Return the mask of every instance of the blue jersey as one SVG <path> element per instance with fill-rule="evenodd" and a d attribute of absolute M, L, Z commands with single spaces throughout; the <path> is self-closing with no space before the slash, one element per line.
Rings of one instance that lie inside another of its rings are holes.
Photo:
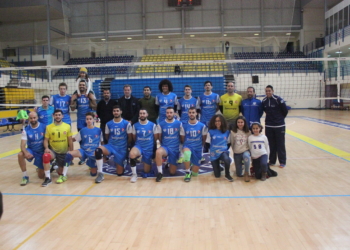
<path fill-rule="evenodd" d="M 77 98 L 77 119 L 85 122 L 86 117 L 86 113 L 92 111 L 92 109 L 90 107 L 90 99 L 85 95 L 81 95 L 81 96 Z"/>
<path fill-rule="evenodd" d="M 184 132 L 185 138 L 184 147 L 188 147 L 192 149 L 197 151 L 201 151 L 202 149 L 202 145 L 203 141 L 202 140 L 202 136 L 206 135 L 208 130 L 207 129 L 206 125 L 198 121 L 194 124 L 187 123 L 183 125 Z"/>
<path fill-rule="evenodd" d="M 87 127 L 83 127 L 78 133 L 75 138 L 77 142 L 81 142 L 80 145 L 81 149 L 90 156 L 94 156 L 94 153 L 97 147 L 98 147 L 102 144 L 99 142 L 103 141 L 103 139 L 102 132 L 100 128 L 95 127 L 91 129 Z"/>
<path fill-rule="evenodd" d="M 45 136 L 46 129 L 46 125 L 42 123 L 38 122 L 38 124 L 36 128 L 32 128 L 30 124 L 23 130 L 21 139 L 27 141 L 27 147 L 33 151 L 39 153 L 43 153 L 44 151 L 44 147 L 43 143 Z"/>
<path fill-rule="evenodd" d="M 173 119 L 175 120 L 171 123 L 167 122 L 166 120 L 161 122 L 158 126 L 158 130 L 157 133 L 161 133 L 161 145 L 166 147 L 172 151 L 176 152 L 179 151 L 180 137 L 180 132 L 182 128 L 182 124 L 180 121 Z"/>
<path fill-rule="evenodd" d="M 110 144 L 116 147 L 116 148 L 125 149 L 127 148 L 128 140 L 128 133 L 131 133 L 131 124 L 127 121 L 123 119 L 122 118 L 120 122 L 116 122 L 113 120 L 109 121 L 106 125 L 105 132 L 107 134 L 109 134 L 108 144 Z"/>
<path fill-rule="evenodd" d="M 47 125 L 51 124 L 53 122 L 53 118 L 54 108 L 53 106 L 48 106 L 47 110 L 42 107 L 38 107 L 37 110 L 38 116 L 38 120 L 39 122 L 44 124 Z"/>
<path fill-rule="evenodd" d="M 139 146 L 143 149 L 148 151 L 152 151 L 153 150 L 154 142 L 154 134 L 156 134 L 156 125 L 153 123 L 149 121 L 148 120 L 146 124 L 142 124 L 139 122 L 135 123 L 132 128 L 132 133 L 136 136 L 136 140 L 135 144 Z"/>
<path fill-rule="evenodd" d="M 227 145 L 230 141 L 229 136 L 230 136 L 230 132 L 228 129 L 226 132 L 222 133 L 220 130 L 216 129 L 212 129 L 208 131 L 208 133 L 207 142 L 210 143 L 210 160 L 212 161 L 218 159 L 223 152 L 227 152 L 228 150 Z"/>
<path fill-rule="evenodd" d="M 180 121 L 183 123 L 187 123 L 189 118 L 188 116 L 188 112 L 189 108 L 196 107 L 194 108 L 199 109 L 198 101 L 196 98 L 192 97 L 189 99 L 181 98 L 178 102 L 178 110 L 181 110 L 181 116 Z"/>
<path fill-rule="evenodd" d="M 58 94 L 51 96 L 50 103 L 54 108 L 55 110 L 58 109 L 62 110 L 64 116 L 63 117 L 62 121 L 70 125 L 71 124 L 70 111 L 69 109 L 71 98 L 69 95 L 61 96 Z"/>
<path fill-rule="evenodd" d="M 169 94 L 165 95 L 163 93 L 157 94 L 156 99 L 156 105 L 159 105 L 159 122 L 164 121 L 166 118 L 166 108 L 169 107 L 175 107 L 176 104 L 177 106 L 177 95 L 174 93 L 170 92 Z"/>
<path fill-rule="evenodd" d="M 200 121 L 205 124 L 209 124 L 208 123 L 212 117 L 216 114 L 218 105 L 220 102 L 220 97 L 219 95 L 215 93 L 210 93 L 212 94 L 208 95 L 203 94 L 198 97 L 198 101 L 201 109 L 201 116 Z"/>

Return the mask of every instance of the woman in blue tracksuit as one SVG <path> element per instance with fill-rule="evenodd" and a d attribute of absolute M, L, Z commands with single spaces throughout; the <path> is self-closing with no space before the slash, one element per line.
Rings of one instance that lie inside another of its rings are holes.
<path fill-rule="evenodd" d="M 266 114 L 265 123 L 266 130 L 265 131 L 266 137 L 268 138 L 270 150 L 269 161 L 269 165 L 275 165 L 278 156 L 279 163 L 281 168 L 284 168 L 286 165 L 286 159 L 285 136 L 285 129 L 286 131 L 285 118 L 288 113 L 287 107 L 285 101 L 281 97 L 274 95 L 273 86 L 269 85 L 265 87 L 266 97 L 262 100 L 263 110 Z"/>

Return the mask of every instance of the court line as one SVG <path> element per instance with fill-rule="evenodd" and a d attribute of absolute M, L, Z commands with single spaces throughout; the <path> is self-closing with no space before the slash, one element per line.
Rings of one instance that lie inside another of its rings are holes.
<path fill-rule="evenodd" d="M 34 232 L 30 235 L 12 250 L 16 250 L 18 249 L 25 243 L 33 237 L 44 228 L 61 214 L 78 200 L 85 194 L 93 188 L 96 184 L 97 183 L 93 183 L 90 187 L 85 190 L 80 196 L 76 194 L 76 198 L 62 209 L 51 218 L 47 221 L 40 227 Z"/>
<path fill-rule="evenodd" d="M 346 161 L 350 162 L 350 153 L 347 152 L 336 148 L 326 144 L 318 141 L 306 136 L 293 131 L 287 129 L 286 132 L 287 134 L 292 136 L 304 142 L 309 144 L 326 152 L 336 156 Z"/>
<path fill-rule="evenodd" d="M 81 197 L 88 198 L 136 198 L 169 199 L 195 199 L 199 198 L 212 199 L 218 199 L 227 198 L 231 199 L 254 198 L 317 198 L 340 197 L 350 197 L 350 194 L 340 195 L 295 195 L 273 196 L 123 196 L 117 195 L 119 196 L 107 195 L 87 195 L 83 194 L 79 195 L 61 194 L 37 194 L 11 193 L 3 193 L 3 195 L 26 196 L 47 196 L 52 197 L 50 196 L 59 197 L 72 197 L 83 198 Z"/>

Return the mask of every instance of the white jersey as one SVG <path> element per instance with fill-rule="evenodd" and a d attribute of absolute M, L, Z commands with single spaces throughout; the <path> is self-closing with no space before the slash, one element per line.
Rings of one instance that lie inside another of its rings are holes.
<path fill-rule="evenodd" d="M 248 138 L 248 142 L 252 158 L 255 159 L 259 158 L 261 156 L 266 154 L 268 157 L 270 152 L 267 136 L 260 134 L 258 136 L 252 135 L 251 134 Z"/>

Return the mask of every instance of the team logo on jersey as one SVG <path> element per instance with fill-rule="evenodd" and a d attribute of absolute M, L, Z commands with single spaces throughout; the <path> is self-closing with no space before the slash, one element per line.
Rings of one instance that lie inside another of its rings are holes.
<path fill-rule="evenodd" d="M 148 130 L 148 133 L 151 133 L 151 130 Z"/>
<path fill-rule="evenodd" d="M 199 135 L 201 132 L 200 130 L 197 131 Z"/>
<path fill-rule="evenodd" d="M 163 132 L 166 132 L 166 129 L 163 129 Z"/>
<path fill-rule="evenodd" d="M 170 102 L 173 102 L 172 98 L 171 100 L 170 98 Z"/>
<path fill-rule="evenodd" d="M 68 132 L 64 131 L 63 134 L 66 134 Z"/>
<path fill-rule="evenodd" d="M 30 134 L 29 137 L 30 138 L 32 138 L 34 136 Z"/>
<path fill-rule="evenodd" d="M 173 129 L 176 131 L 178 131 L 178 128 Z"/>
<path fill-rule="evenodd" d="M 87 138 L 87 135 L 84 135 L 84 138 Z"/>
<path fill-rule="evenodd" d="M 98 138 L 98 135 L 95 135 L 95 138 Z"/>
<path fill-rule="evenodd" d="M 123 133 L 125 129 L 124 128 L 120 129 L 122 130 Z"/>
<path fill-rule="evenodd" d="M 135 131 L 138 133 L 140 133 L 140 130 Z"/>
<path fill-rule="evenodd" d="M 216 136 L 213 136 L 214 141 L 216 138 Z"/>
<path fill-rule="evenodd" d="M 210 160 L 210 155 L 208 154 L 203 154 L 204 159 L 205 160 L 197 164 L 200 166 L 199 173 L 199 175 L 206 174 L 213 172 L 213 169 Z M 163 176 L 166 177 L 176 178 L 176 177 L 183 177 L 185 174 L 185 168 L 183 164 L 177 164 L 177 170 L 175 174 L 176 175 L 170 175 L 169 168 L 164 166 L 163 167 Z M 114 175 L 116 175 L 116 169 L 114 161 L 114 157 L 112 156 L 109 160 L 108 162 L 103 165 L 103 172 L 107 174 Z M 132 174 L 132 172 L 129 164 L 125 164 L 125 170 L 123 176 L 124 177 L 130 178 Z M 139 176 L 142 176 L 143 172 L 143 163 L 137 163 L 136 168 L 137 168 L 137 172 Z M 157 172 L 157 167 L 155 163 L 152 163 L 151 174 L 152 175 L 156 176 Z M 142 162 L 142 159 L 137 160 L 141 162 Z M 153 178 L 149 176 L 148 176 L 147 178 Z M 181 179 L 179 178 L 179 182 Z M 232 163 L 232 158 L 231 161 Z"/>
<path fill-rule="evenodd" d="M 42 137 L 44 134 L 43 132 L 40 133 Z"/>
<path fill-rule="evenodd" d="M 205 100 L 202 100 L 202 103 L 205 103 Z"/>

